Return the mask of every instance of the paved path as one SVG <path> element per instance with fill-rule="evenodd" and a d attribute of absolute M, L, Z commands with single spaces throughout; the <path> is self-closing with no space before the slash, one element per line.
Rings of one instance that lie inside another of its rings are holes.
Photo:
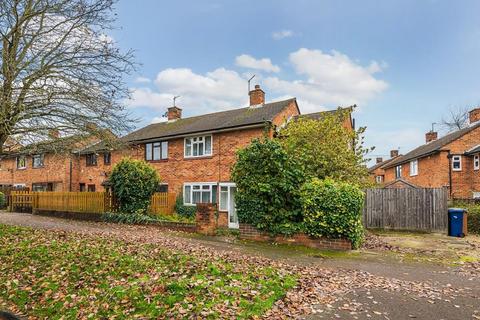
<path fill-rule="evenodd" d="M 478 276 L 467 276 L 459 274 L 452 268 L 427 264 L 415 264 L 399 263 L 380 254 L 366 259 L 361 258 L 357 259 L 340 258 L 328 259 L 315 257 L 301 250 L 254 243 L 228 242 L 221 238 L 205 237 L 161 230 L 152 226 L 135 226 L 79 221 L 17 213 L 0 212 L 0 223 L 38 228 L 116 237 L 123 239 L 153 242 L 177 241 L 186 243 L 190 246 L 202 246 L 213 250 L 245 255 L 257 255 L 288 264 L 316 269 L 333 270 L 332 277 L 343 283 L 337 283 L 333 280 L 315 284 L 316 290 L 328 292 L 337 285 L 336 298 L 332 303 L 312 305 L 314 313 L 305 317 L 309 319 L 413 319 L 480 319 L 480 280 Z"/>

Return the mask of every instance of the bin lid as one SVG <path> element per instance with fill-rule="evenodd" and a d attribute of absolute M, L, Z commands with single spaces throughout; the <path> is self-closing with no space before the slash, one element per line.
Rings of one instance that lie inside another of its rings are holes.
<path fill-rule="evenodd" d="M 449 208 L 448 211 L 450 213 L 463 213 L 467 211 L 466 209 L 462 208 Z"/>

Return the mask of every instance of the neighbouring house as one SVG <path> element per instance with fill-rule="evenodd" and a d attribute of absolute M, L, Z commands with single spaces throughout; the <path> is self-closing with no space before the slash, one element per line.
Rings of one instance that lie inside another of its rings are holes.
<path fill-rule="evenodd" d="M 480 107 L 469 111 L 469 125 L 463 129 L 452 132 L 439 138 L 437 132 L 430 131 L 426 133 L 426 143 L 411 151 L 381 166 L 384 171 L 384 183 L 389 183 L 400 179 L 414 186 L 436 188 L 444 187 L 448 188 L 450 197 L 455 198 L 480 198 Z"/>
<path fill-rule="evenodd" d="M 390 153 L 390 158 L 384 161 L 382 157 L 378 157 L 377 156 L 375 165 L 374 165 L 368 169 L 371 180 L 377 184 L 378 185 L 383 185 L 385 181 L 385 171 L 383 167 L 392 161 L 399 157 L 399 151 L 397 150 L 391 150 Z"/>
<path fill-rule="evenodd" d="M 78 159 L 73 152 L 78 149 L 82 149 L 91 144 L 99 141 L 92 137 L 66 137 L 60 138 L 57 133 L 52 133 L 51 139 L 45 141 L 24 146 L 18 146 L 6 151 L 0 158 L 0 186 L 9 187 L 25 187 L 35 191 L 74 191 L 77 184 L 79 166 Z"/>
<path fill-rule="evenodd" d="M 249 94 L 250 102 L 248 107 L 185 118 L 182 117 L 182 109 L 177 106 L 168 108 L 167 117 L 168 121 L 149 125 L 133 132 L 119 139 L 119 146 L 113 148 L 103 141 L 92 143 L 88 147 L 75 150 L 62 161 L 58 161 L 55 173 L 48 173 L 41 182 L 57 183 L 53 185 L 46 184 L 45 190 L 102 191 L 109 187 L 108 177 L 114 164 L 125 157 L 147 161 L 158 170 L 162 183 L 158 188 L 158 192 L 172 192 L 183 195 L 184 205 L 194 205 L 198 203 L 217 203 L 220 215 L 218 223 L 234 228 L 238 227 L 234 204 L 236 186 L 230 179 L 231 169 L 236 159 L 237 150 L 246 146 L 255 138 L 260 138 L 266 135 L 272 137 L 291 120 L 301 115 L 300 111 L 295 98 L 266 103 L 264 91 L 257 85 Z M 347 128 L 354 128 L 354 123 L 351 114 L 352 108 L 348 108 L 349 112 L 343 124 Z M 20 182 L 37 186 L 37 181 L 25 179 L 4 179 L 13 183 Z M 320 119 L 325 112 L 302 115 L 314 119 Z M 13 170 L 18 177 L 20 170 L 18 166 Z M 50 157 L 44 156 L 45 168 Z M 33 158 L 29 158 L 26 162 L 34 162 Z M 4 180 L 0 172 L 0 184 Z"/>

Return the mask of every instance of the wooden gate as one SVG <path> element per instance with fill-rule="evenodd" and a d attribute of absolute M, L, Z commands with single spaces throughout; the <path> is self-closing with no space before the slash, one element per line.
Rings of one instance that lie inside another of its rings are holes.
<path fill-rule="evenodd" d="M 379 189 L 365 189 L 365 203 L 363 215 L 363 223 L 366 228 L 380 228 L 402 230 L 434 231 L 443 232 L 448 229 L 448 190 L 445 188 L 415 188 L 393 189 Z"/>

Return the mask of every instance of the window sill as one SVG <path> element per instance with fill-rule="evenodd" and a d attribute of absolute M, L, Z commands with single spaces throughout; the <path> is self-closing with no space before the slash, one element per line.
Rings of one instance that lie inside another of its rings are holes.
<path fill-rule="evenodd" d="M 162 159 L 160 160 L 145 160 L 146 162 L 151 163 L 157 163 L 168 162 L 168 159 Z"/>
<path fill-rule="evenodd" d="M 184 156 L 184 160 L 197 160 L 208 159 L 212 159 L 213 157 L 213 155 L 209 155 L 205 156 L 201 156 L 195 157 L 189 156 L 191 157 Z"/>
<path fill-rule="evenodd" d="M 28 168 L 26 167 L 19 167 L 21 168 L 17 168 L 17 170 L 25 170 Z"/>
<path fill-rule="evenodd" d="M 414 177 L 418 176 L 418 174 L 411 174 L 410 177 Z"/>
<path fill-rule="evenodd" d="M 88 164 L 85 166 L 90 167 L 95 167 L 98 165 L 96 164 Z"/>
<path fill-rule="evenodd" d="M 32 169 L 42 169 L 46 167 L 44 166 L 41 166 L 37 167 L 32 167 Z"/>
<path fill-rule="evenodd" d="M 463 170 L 461 169 L 452 169 L 453 172 L 460 172 Z"/>

